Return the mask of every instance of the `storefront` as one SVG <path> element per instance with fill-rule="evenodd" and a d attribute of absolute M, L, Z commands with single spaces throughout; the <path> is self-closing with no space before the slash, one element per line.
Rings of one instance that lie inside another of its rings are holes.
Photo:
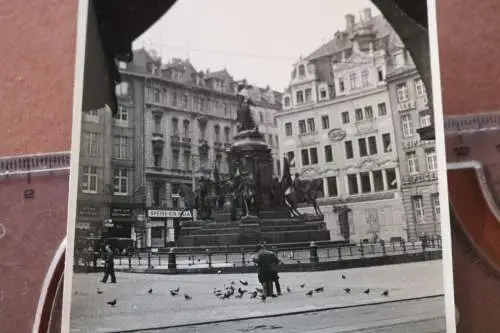
<path fill-rule="evenodd" d="M 147 209 L 147 216 L 148 221 L 147 225 L 148 243 L 151 247 L 166 247 L 170 243 L 175 241 L 174 223 L 174 219 L 179 218 L 182 211 L 177 209 L 166 209 L 162 210 L 154 209 Z M 190 211 L 185 211 L 183 214 L 183 219 L 191 219 L 192 216 Z"/>
<path fill-rule="evenodd" d="M 81 205 L 79 204 L 77 208 L 75 231 L 75 237 L 98 237 L 102 234 L 103 230 L 103 221 L 106 217 L 106 207 L 95 204 L 89 204 Z"/>

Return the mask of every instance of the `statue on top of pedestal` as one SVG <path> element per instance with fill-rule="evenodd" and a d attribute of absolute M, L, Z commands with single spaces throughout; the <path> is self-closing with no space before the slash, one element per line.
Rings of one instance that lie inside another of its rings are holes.
<path fill-rule="evenodd" d="M 258 131 L 258 127 L 252 115 L 251 109 L 250 107 L 255 105 L 248 95 L 248 91 L 244 85 L 239 86 L 239 91 L 237 95 L 238 99 L 237 120 L 237 132 L 248 131 Z"/>

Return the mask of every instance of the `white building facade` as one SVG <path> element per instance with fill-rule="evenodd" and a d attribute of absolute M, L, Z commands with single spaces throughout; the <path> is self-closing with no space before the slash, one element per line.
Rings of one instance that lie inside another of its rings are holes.
<path fill-rule="evenodd" d="M 299 173 L 303 179 L 323 179 L 323 189 L 319 201 L 333 240 L 368 241 L 406 239 L 406 227 L 401 193 L 398 156 L 394 141 L 395 136 L 390 99 L 385 80 L 387 68 L 385 48 L 379 46 L 373 26 L 368 23 L 355 25 L 348 14 L 348 33 L 338 33 L 335 39 L 348 38 L 348 47 L 319 58 L 301 59 L 294 67 L 289 89 L 283 94 L 283 111 L 278 114 L 280 153 L 294 160 L 292 174 Z M 312 207 L 303 207 L 304 211 L 312 212 Z M 349 208 L 342 213 L 341 207 Z"/>

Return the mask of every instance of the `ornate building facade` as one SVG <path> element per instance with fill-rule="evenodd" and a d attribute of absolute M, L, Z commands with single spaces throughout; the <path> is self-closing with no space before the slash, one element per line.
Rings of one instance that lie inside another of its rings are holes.
<path fill-rule="evenodd" d="M 416 129 L 431 126 L 431 111 L 424 85 L 409 55 L 403 46 L 394 48 L 392 55 L 393 60 L 387 75 L 387 79 L 395 128 L 395 140 L 400 160 L 401 186 L 409 239 L 417 239 L 425 235 L 435 235 L 440 234 L 440 213 L 437 166 L 437 159 L 435 147 L 435 141 L 421 141 Z"/>
<path fill-rule="evenodd" d="M 353 15 L 346 15 L 346 30 L 336 33 L 334 39 L 304 59 L 300 59 L 294 66 L 289 87 L 283 95 L 283 111 L 278 114 L 280 153 L 294 161 L 292 173 L 298 172 L 305 179 L 323 179 L 323 189 L 319 201 L 333 239 L 364 240 L 368 241 L 407 238 L 401 194 L 398 157 L 394 142 L 395 136 L 390 100 L 386 82 L 386 74 L 390 61 L 387 56 L 395 37 L 388 23 L 381 17 L 371 17 L 370 9 L 366 9 L 360 22 L 356 23 Z"/>

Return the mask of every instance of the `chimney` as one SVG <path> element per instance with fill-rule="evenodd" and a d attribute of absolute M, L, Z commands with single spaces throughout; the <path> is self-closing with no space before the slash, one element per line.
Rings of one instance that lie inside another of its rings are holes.
<path fill-rule="evenodd" d="M 371 8 L 365 8 L 363 11 L 363 16 L 365 21 L 367 21 L 371 19 L 372 18 L 371 15 Z"/>
<path fill-rule="evenodd" d="M 346 16 L 345 14 L 346 24 L 346 30 L 352 30 L 354 28 L 355 22 L 355 16 L 352 14 L 347 14 Z"/>

